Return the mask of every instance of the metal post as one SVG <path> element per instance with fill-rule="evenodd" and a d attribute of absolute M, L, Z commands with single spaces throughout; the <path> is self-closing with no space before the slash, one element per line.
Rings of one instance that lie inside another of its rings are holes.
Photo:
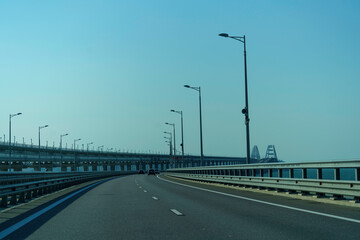
<path fill-rule="evenodd" d="M 11 171 L 12 160 L 11 159 L 12 155 L 11 157 L 12 150 L 11 139 L 11 118 L 15 116 L 21 115 L 23 113 L 17 113 L 15 114 L 9 114 L 9 167 L 8 171 Z M 4 144 L 5 142 L 5 133 L 4 135 Z"/>
<path fill-rule="evenodd" d="M 39 125 L 38 132 L 38 159 L 39 171 L 41 172 L 40 156 L 40 129 L 41 129 Z"/>
<path fill-rule="evenodd" d="M 9 171 L 11 171 L 11 163 L 12 165 L 11 160 L 11 154 L 12 150 L 11 141 L 11 119 L 12 115 L 10 113 L 9 118 Z"/>
<path fill-rule="evenodd" d="M 249 115 L 248 97 L 248 93 L 247 76 L 247 70 L 246 51 L 246 46 L 245 35 L 243 36 L 244 50 L 244 59 L 245 77 L 245 104 L 246 102 L 245 110 L 246 108 L 245 117 L 246 130 L 247 148 L 247 164 L 251 163 L 250 162 L 250 145 L 249 120 L 250 122 Z"/>
<path fill-rule="evenodd" d="M 181 125 L 182 139 L 182 145 L 181 143 L 182 149 L 182 159 L 184 162 L 184 144 L 183 129 L 183 112 L 181 111 L 180 110 L 181 114 Z"/>
<path fill-rule="evenodd" d="M 76 167 L 76 142 L 82 140 L 80 138 L 78 139 L 74 139 L 74 150 L 73 148 L 74 152 L 74 162 L 73 167 L 74 165 L 74 171 L 79 169 L 75 169 Z"/>
<path fill-rule="evenodd" d="M 199 87 L 192 87 L 188 85 L 183 85 L 185 86 L 183 87 L 190 88 L 199 92 L 199 105 L 200 121 L 200 147 L 201 151 L 200 158 L 200 166 L 203 166 L 203 145 L 202 128 L 202 119 L 201 102 L 201 89 L 200 85 Z"/>
<path fill-rule="evenodd" d="M 183 111 L 179 111 L 171 110 L 171 112 L 173 112 L 177 113 L 181 115 L 181 131 L 182 141 L 181 145 L 182 149 L 182 158 L 184 161 L 184 139 L 183 135 L 184 137 L 183 130 Z"/>
<path fill-rule="evenodd" d="M 164 138 L 169 140 L 170 142 L 169 141 L 170 149 L 170 164 L 173 168 L 172 153 L 172 133 L 170 132 L 165 132 L 163 133 L 168 134 L 170 135 L 169 139 L 168 137 L 164 137 Z"/>
<path fill-rule="evenodd" d="M 247 70 L 246 51 L 246 40 L 245 35 L 243 36 L 230 36 L 226 33 L 222 33 L 218 35 L 222 37 L 231 38 L 237 40 L 243 43 L 244 45 L 244 66 L 245 72 L 244 70 L 245 76 L 245 107 L 246 108 L 242 109 L 242 113 L 245 115 L 246 135 L 247 147 L 246 145 L 247 155 L 247 164 L 251 163 L 250 162 L 250 142 L 249 123 L 250 120 L 249 115 L 248 96 L 247 74 Z"/>
<path fill-rule="evenodd" d="M 40 156 L 40 131 L 43 127 L 44 128 L 48 127 L 48 125 L 43 125 L 45 126 L 39 126 L 38 131 L 38 136 L 39 140 L 38 145 L 38 159 L 39 171 L 41 171 Z"/>
<path fill-rule="evenodd" d="M 60 161 L 60 173 L 62 170 L 62 163 L 63 159 L 62 150 L 62 137 L 69 135 L 67 134 L 69 133 L 61 135 L 60 136 L 60 156 L 61 154 Z"/>
<path fill-rule="evenodd" d="M 175 124 L 172 124 L 173 128 L 174 138 L 174 160 L 176 164 L 176 145 L 175 130 Z"/>
<path fill-rule="evenodd" d="M 174 150 L 174 156 L 173 154 L 174 158 L 175 164 L 176 162 L 176 142 L 175 138 L 176 140 L 175 135 L 175 124 L 173 123 L 167 123 L 167 122 L 164 124 L 171 125 L 173 126 L 174 140 L 174 146 L 173 144 Z"/>
<path fill-rule="evenodd" d="M 202 129 L 202 117 L 201 102 L 201 89 L 199 86 L 199 103 L 200 119 L 200 136 L 201 150 L 201 154 L 200 165 L 203 166 L 203 144 Z"/>

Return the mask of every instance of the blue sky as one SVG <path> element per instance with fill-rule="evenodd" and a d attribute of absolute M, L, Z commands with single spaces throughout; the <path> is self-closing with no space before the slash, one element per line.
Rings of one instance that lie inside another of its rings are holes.
<path fill-rule="evenodd" d="M 74 139 L 81 138 L 79 145 L 94 142 L 94 147 L 101 146 L 129 151 L 169 152 L 162 132 L 172 130 L 165 122 L 176 123 L 177 148 L 180 149 L 180 117 L 169 109 L 183 110 L 184 114 L 184 143 L 186 153 L 199 154 L 199 121 L 197 92 L 183 88 L 184 84 L 202 87 L 204 154 L 219 156 L 246 156 L 246 147 L 244 116 L 240 113 L 244 105 L 244 80 L 243 45 L 235 40 L 218 37 L 219 33 L 226 32 L 232 35 L 246 35 L 248 72 L 251 146 L 257 145 L 263 158 L 267 145 L 274 144 L 279 158 L 286 161 L 314 161 L 360 159 L 360 44 L 360 1 L 339 1 L 166 1 L 64 0 L 60 1 L 4 0 L 0 3 L 0 84 L 1 88 L 0 137 L 8 139 L 8 119 L 10 113 L 23 112 L 21 116 L 12 119 L 13 131 L 17 142 L 37 142 L 38 126 L 49 124 L 49 128 L 42 130 L 42 141 L 59 146 L 59 134 L 70 133 L 64 140 L 70 146 Z"/>

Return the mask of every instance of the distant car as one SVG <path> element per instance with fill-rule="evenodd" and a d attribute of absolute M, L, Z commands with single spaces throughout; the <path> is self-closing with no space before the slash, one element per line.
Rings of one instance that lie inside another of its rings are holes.
<path fill-rule="evenodd" d="M 156 175 L 155 172 L 155 170 L 154 169 L 150 169 L 149 171 L 148 169 L 148 175 Z"/>
<path fill-rule="evenodd" d="M 160 174 L 159 170 L 155 170 L 155 174 Z"/>
<path fill-rule="evenodd" d="M 145 171 L 143 170 L 139 170 L 138 174 L 145 174 Z"/>

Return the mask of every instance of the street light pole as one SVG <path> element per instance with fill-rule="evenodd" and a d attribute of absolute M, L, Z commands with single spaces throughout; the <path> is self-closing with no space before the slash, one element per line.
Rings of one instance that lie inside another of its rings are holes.
<path fill-rule="evenodd" d="M 172 133 L 170 132 L 163 132 L 166 134 L 170 135 L 170 137 L 163 137 L 169 140 L 170 142 L 170 156 L 173 156 L 173 152 L 172 141 L 173 141 L 172 137 Z"/>
<path fill-rule="evenodd" d="M 87 143 L 87 153 L 89 150 L 89 146 L 93 144 L 93 142 L 89 143 Z"/>
<path fill-rule="evenodd" d="M 10 114 L 9 117 L 9 167 L 8 171 L 11 171 L 11 164 L 12 166 L 11 157 L 12 150 L 11 139 L 11 118 L 22 114 L 23 113 L 18 113 L 14 114 Z M 5 142 L 5 133 L 4 135 L 4 144 Z"/>
<path fill-rule="evenodd" d="M 175 130 L 175 124 L 174 123 L 170 123 L 166 122 L 165 124 L 170 125 L 173 127 L 174 143 L 173 148 L 174 146 L 174 160 L 176 164 L 176 145 Z"/>
<path fill-rule="evenodd" d="M 245 35 L 243 36 L 230 36 L 226 33 L 222 33 L 218 36 L 229 38 L 231 38 L 241 42 L 244 44 L 244 61 L 245 85 L 245 107 L 246 108 L 242 109 L 242 112 L 245 116 L 246 133 L 247 147 L 247 159 L 246 163 L 249 164 L 250 162 L 250 142 L 249 123 L 250 120 L 249 115 L 248 97 L 248 93 L 247 74 L 247 70 L 246 51 L 246 44 Z"/>
<path fill-rule="evenodd" d="M 60 153 L 61 157 L 60 162 L 60 173 L 62 170 L 62 162 L 63 158 L 62 151 L 62 137 L 70 135 L 68 134 L 69 133 L 60 135 Z"/>
<path fill-rule="evenodd" d="M 173 157 L 172 150 L 173 152 L 172 141 L 173 141 L 172 138 L 172 133 L 170 132 L 166 132 L 166 131 L 163 133 L 170 135 L 170 137 L 163 137 L 171 142 L 169 142 L 170 146 L 170 166 L 173 167 Z"/>
<path fill-rule="evenodd" d="M 181 115 L 181 129 L 182 141 L 181 145 L 182 149 L 182 159 L 184 162 L 184 144 L 183 129 L 183 111 L 179 111 L 171 110 L 171 112 L 173 112 L 177 113 Z"/>
<path fill-rule="evenodd" d="M 199 87 L 192 87 L 188 85 L 184 85 L 185 88 L 189 88 L 195 90 L 199 92 L 199 104 L 200 120 L 200 146 L 201 150 L 200 163 L 201 167 L 203 164 L 203 145 L 202 128 L 202 118 L 201 101 L 201 89 L 200 85 Z"/>
<path fill-rule="evenodd" d="M 40 130 L 49 126 L 50 125 L 46 125 L 42 126 L 39 126 L 38 131 L 39 144 L 38 147 L 39 154 L 38 155 L 39 169 L 40 172 L 41 170 L 40 155 L 41 154 L 40 151 L 40 138 L 41 140 Z"/>
<path fill-rule="evenodd" d="M 168 140 L 164 142 L 168 143 L 168 145 L 170 148 L 170 156 L 171 154 L 171 150 L 172 152 L 171 147 L 171 140 L 170 142 L 169 138 L 164 137 L 165 139 L 169 139 Z"/>
<path fill-rule="evenodd" d="M 77 139 L 74 139 L 74 170 L 75 172 L 76 162 L 76 142 L 81 140 L 81 138 Z M 78 170 L 77 168 L 76 170 Z"/>
<path fill-rule="evenodd" d="M 89 154 L 89 146 L 93 144 L 93 142 L 89 142 L 91 143 L 87 143 L 87 157 Z M 87 161 L 88 166 L 87 171 L 89 171 L 89 162 L 91 161 Z"/>

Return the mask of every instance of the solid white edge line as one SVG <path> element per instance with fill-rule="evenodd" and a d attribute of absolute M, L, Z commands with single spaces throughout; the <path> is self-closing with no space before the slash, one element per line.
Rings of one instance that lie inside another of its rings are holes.
<path fill-rule="evenodd" d="M 92 187 L 104 182 L 105 180 L 98 182 L 90 185 L 79 190 L 65 197 L 54 203 L 43 209 L 24 219 L 6 229 L 0 232 L 0 239 L 2 239 L 9 235 L 33 220 L 50 210 L 55 207 L 74 196 Z"/>
<path fill-rule="evenodd" d="M 178 216 L 183 216 L 183 214 L 177 210 L 175 209 L 170 209 L 170 211 L 171 211 Z"/>
<path fill-rule="evenodd" d="M 255 202 L 269 205 L 284 208 L 293 210 L 312 214 L 317 215 L 328 217 L 356 223 L 360 224 L 360 220 L 343 217 L 338 216 L 324 213 L 317 212 L 309 210 L 297 208 L 279 204 L 268 202 L 250 198 L 224 193 L 216 191 L 193 186 L 175 182 L 158 177 L 158 179 L 175 184 L 191 188 L 209 192 L 232 197 L 236 198 Z"/>

